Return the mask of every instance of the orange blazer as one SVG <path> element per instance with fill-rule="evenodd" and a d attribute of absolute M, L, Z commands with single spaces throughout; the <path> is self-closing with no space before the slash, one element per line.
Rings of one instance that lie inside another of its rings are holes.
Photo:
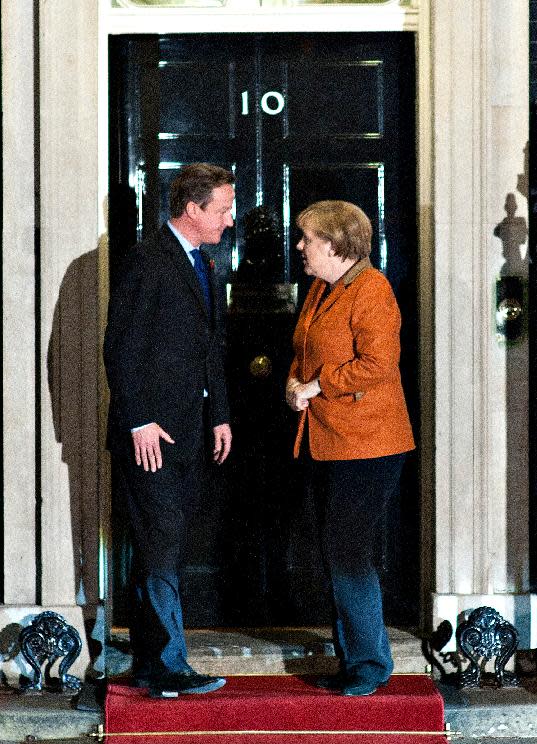
<path fill-rule="evenodd" d="M 311 399 L 308 408 L 301 412 L 293 455 L 298 456 L 307 417 L 310 455 L 316 460 L 342 460 L 371 458 L 401 453 L 414 449 L 414 442 L 399 372 L 400 341 L 399 336 L 401 322 L 399 309 L 390 284 L 383 274 L 372 267 L 368 258 L 356 263 L 334 286 L 329 295 L 323 300 L 326 282 L 320 279 L 314 281 L 307 296 L 296 326 L 293 341 L 295 356 L 288 375 L 304 383 L 319 377 L 321 394 Z"/>

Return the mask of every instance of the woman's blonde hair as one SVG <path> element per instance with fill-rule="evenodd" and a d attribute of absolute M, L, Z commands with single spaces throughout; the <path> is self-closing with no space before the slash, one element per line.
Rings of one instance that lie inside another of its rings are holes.
<path fill-rule="evenodd" d="M 296 220 L 298 226 L 301 230 L 310 229 L 318 236 L 323 239 L 331 241 L 334 253 L 343 259 L 352 258 L 361 259 L 369 256 L 371 249 L 372 227 L 369 218 L 359 207 L 349 202 L 338 200 L 324 200 L 312 204 L 300 212 Z"/>

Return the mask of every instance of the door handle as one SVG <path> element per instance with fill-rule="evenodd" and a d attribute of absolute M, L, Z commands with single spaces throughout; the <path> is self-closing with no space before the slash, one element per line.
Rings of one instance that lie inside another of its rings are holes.
<path fill-rule="evenodd" d="M 250 362 L 249 369 L 252 376 L 259 378 L 266 378 L 271 374 L 272 370 L 272 364 L 270 358 L 266 355 L 258 355 Z"/>

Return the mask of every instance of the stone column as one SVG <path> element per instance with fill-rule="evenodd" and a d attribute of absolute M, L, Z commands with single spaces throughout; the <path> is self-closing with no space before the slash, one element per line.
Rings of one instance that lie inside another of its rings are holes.
<path fill-rule="evenodd" d="M 73 3 L 66 0 L 41 0 L 36 18 L 34 0 L 9 0 L 2 4 L 2 30 L 4 118 L 4 387 L 4 466 L 5 470 L 4 525 L 5 563 L 4 602 L 0 607 L 0 629 L 27 623 L 32 616 L 44 610 L 56 610 L 78 629 L 85 642 L 84 617 L 94 617 L 99 597 L 98 573 L 100 500 L 99 495 L 98 369 L 99 349 L 97 129 L 98 3 Z M 89 663 L 87 643 L 73 672 L 82 676 Z M 5 664 L 1 670 L 16 678 L 20 672 L 15 664 Z"/>
<path fill-rule="evenodd" d="M 36 375 L 35 342 L 36 338 L 35 287 L 34 112 L 34 50 L 33 46 L 34 0 L 13 0 L 2 4 L 2 76 L 3 122 L 3 304 L 3 423 L 4 499 L 4 601 L 7 605 L 22 604 L 34 605 L 36 601 L 36 545 L 35 534 L 36 512 L 36 446 L 35 427 L 36 397 L 35 393 Z"/>
<path fill-rule="evenodd" d="M 460 612 L 486 604 L 496 608 L 521 631 L 521 647 L 537 646 L 537 596 L 529 594 L 528 573 L 527 389 L 528 371 L 527 344 L 507 348 L 496 336 L 494 295 L 496 278 L 501 273 L 524 273 L 524 229 L 527 204 L 523 190 L 524 152 L 528 136 L 527 86 L 528 5 L 525 0 L 510 2 L 471 0 L 434 1 L 433 26 L 435 220 L 436 495 L 436 591 L 433 597 L 433 625 L 446 618 L 456 626 Z M 513 202 L 518 209 L 515 220 Z"/>
<path fill-rule="evenodd" d="M 44 604 L 70 604 L 76 595 L 81 603 L 96 598 L 98 539 L 97 477 L 98 467 L 98 400 L 97 396 L 98 320 L 98 262 L 97 257 L 99 208 L 97 196 L 97 65 L 98 15 L 96 3 L 72 3 L 67 0 L 50 0 L 41 3 L 40 38 L 41 215 L 41 471 L 42 493 L 42 593 Z"/>

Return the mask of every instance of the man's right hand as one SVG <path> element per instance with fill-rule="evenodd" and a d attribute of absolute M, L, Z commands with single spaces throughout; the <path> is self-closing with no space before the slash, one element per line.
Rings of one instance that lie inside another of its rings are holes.
<path fill-rule="evenodd" d="M 145 471 L 155 472 L 162 467 L 162 457 L 160 447 L 160 438 L 171 444 L 175 443 L 168 433 L 163 430 L 157 423 L 152 423 L 132 432 L 136 465 L 143 465 Z"/>

